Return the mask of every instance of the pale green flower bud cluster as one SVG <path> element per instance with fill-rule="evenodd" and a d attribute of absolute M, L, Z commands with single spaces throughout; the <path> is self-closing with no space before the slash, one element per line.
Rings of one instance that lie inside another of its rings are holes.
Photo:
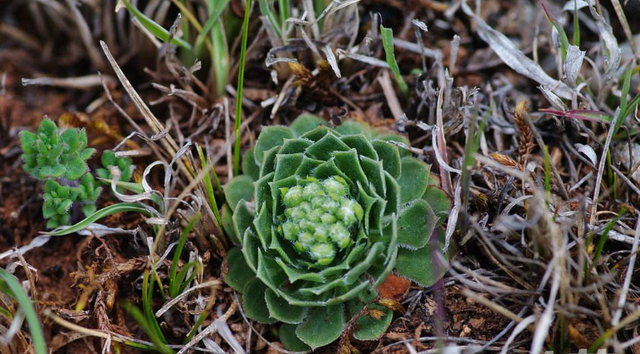
<path fill-rule="evenodd" d="M 292 242 L 297 251 L 307 254 L 318 265 L 329 265 L 334 259 L 338 251 L 345 249 L 353 244 L 352 233 L 365 214 L 362 207 L 356 200 L 351 198 L 347 182 L 340 177 L 332 177 L 322 180 L 308 177 L 308 183 L 287 188 L 281 188 L 282 200 L 285 207 L 283 222 L 279 228 L 283 237 Z"/>

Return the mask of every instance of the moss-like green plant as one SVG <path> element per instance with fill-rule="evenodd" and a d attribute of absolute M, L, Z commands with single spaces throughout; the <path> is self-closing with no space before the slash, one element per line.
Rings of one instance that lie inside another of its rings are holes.
<path fill-rule="evenodd" d="M 69 223 L 71 209 L 75 202 L 81 205 L 82 212 L 87 216 L 96 211 L 95 203 L 102 190 L 88 171 L 87 161 L 94 153 L 95 149 L 87 147 L 87 138 L 85 130 L 73 129 L 67 129 L 61 133 L 55 123 L 49 119 L 44 119 L 40 124 L 36 133 L 25 131 L 21 132 L 21 144 L 24 162 L 23 169 L 37 179 L 45 181 L 43 215 L 47 220 L 47 228 L 52 228 Z"/>
<path fill-rule="evenodd" d="M 352 326 L 354 337 L 360 340 L 375 340 L 383 334 L 392 320 L 392 312 L 377 301 L 379 297 L 376 290 L 391 272 L 425 286 L 431 285 L 444 274 L 446 267 L 434 257 L 441 247 L 439 241 L 430 242 L 432 234 L 438 238 L 442 222 L 450 207 L 449 200 L 442 190 L 431 184 L 429 166 L 388 141 L 409 143 L 399 135 L 383 134 L 359 122 L 347 122 L 334 129 L 327 127 L 321 119 L 310 115 L 302 115 L 290 127 L 274 126 L 264 128 L 255 145 L 245 155 L 243 161 L 244 175 L 237 176 L 225 186 L 226 204 L 222 211 L 223 226 L 237 247 L 230 250 L 225 281 L 233 288 L 242 293 L 244 311 L 249 318 L 262 323 L 282 323 L 279 330 L 281 340 L 291 350 L 303 350 L 325 346 L 340 337 L 348 326 Z"/>

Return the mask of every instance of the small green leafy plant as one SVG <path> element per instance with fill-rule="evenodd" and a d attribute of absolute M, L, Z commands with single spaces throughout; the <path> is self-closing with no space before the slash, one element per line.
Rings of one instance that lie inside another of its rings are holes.
<path fill-rule="evenodd" d="M 133 170 L 134 170 L 131 159 L 122 157 L 117 157 L 114 151 L 110 150 L 105 150 L 102 155 L 101 162 L 103 167 L 96 170 L 97 175 L 105 184 L 110 184 L 110 180 L 114 178 L 111 169 L 113 167 L 117 168 L 119 172 L 119 177 L 118 181 L 120 184 L 127 183 L 131 180 Z M 122 192 L 122 187 L 117 187 L 118 191 Z"/>
<path fill-rule="evenodd" d="M 73 129 L 68 129 L 61 132 L 54 122 L 49 119 L 44 119 L 40 124 L 36 133 L 25 131 L 21 132 L 21 143 L 24 162 L 23 169 L 37 179 L 45 182 L 43 214 L 47 222 L 47 228 L 51 229 L 69 223 L 72 206 L 76 203 L 81 206 L 82 213 L 87 216 L 95 212 L 96 208 L 95 203 L 102 190 L 97 184 L 94 178 L 88 171 L 87 160 L 95 153 L 95 149 L 87 147 L 87 138 L 85 130 Z"/>
<path fill-rule="evenodd" d="M 392 319 L 392 311 L 383 305 L 377 290 L 391 272 L 425 286 L 431 285 L 445 273 L 446 267 L 440 244 L 441 225 L 451 205 L 445 193 L 431 182 L 429 166 L 400 149 L 393 142 L 409 143 L 398 135 L 380 133 L 364 124 L 350 121 L 334 129 L 327 127 L 320 118 L 303 114 L 290 127 L 272 126 L 264 128 L 254 147 L 246 152 L 243 161 L 244 175 L 237 176 L 225 186 L 226 205 L 222 209 L 223 226 L 236 246 L 228 254 L 228 271 L 224 279 L 231 287 L 242 293 L 244 311 L 249 318 L 262 323 L 282 323 L 279 329 L 280 339 L 290 350 L 306 350 L 329 344 L 352 328 L 355 339 L 375 340 L 385 332 Z"/>

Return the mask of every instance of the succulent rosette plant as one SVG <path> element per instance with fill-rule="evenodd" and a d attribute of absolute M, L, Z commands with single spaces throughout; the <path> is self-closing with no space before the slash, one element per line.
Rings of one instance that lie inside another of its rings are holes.
<path fill-rule="evenodd" d="M 392 311 L 381 304 L 377 290 L 391 272 L 428 287 L 445 272 L 440 250 L 439 232 L 450 207 L 446 194 L 431 182 L 429 166 L 389 141 L 409 143 L 399 135 L 381 133 L 362 123 L 350 121 L 336 128 L 327 127 L 324 121 L 312 115 L 301 115 L 289 127 L 271 126 L 263 129 L 254 147 L 247 151 L 243 160 L 243 174 L 230 181 L 225 187 L 226 203 L 222 211 L 224 228 L 237 247 L 230 250 L 225 281 L 242 295 L 244 311 L 250 319 L 267 324 L 280 322 L 280 339 L 290 350 L 308 350 L 329 344 L 340 337 L 347 327 L 352 328 L 354 337 L 360 340 L 375 340 L 384 333 L 392 321 Z"/>

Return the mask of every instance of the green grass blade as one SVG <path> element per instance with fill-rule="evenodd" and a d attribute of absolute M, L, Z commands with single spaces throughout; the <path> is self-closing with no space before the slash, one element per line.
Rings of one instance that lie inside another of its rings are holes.
<path fill-rule="evenodd" d="M 626 110 L 627 111 L 623 113 L 623 117 L 628 117 L 636 108 L 640 102 L 640 92 L 639 94 L 635 96 L 627 106 Z M 618 120 L 616 125 L 619 127 L 618 123 L 619 124 L 622 124 L 622 120 Z"/>
<path fill-rule="evenodd" d="M 7 309 L 3 307 L 0 307 L 0 315 L 4 316 L 5 317 L 9 320 L 12 320 L 13 318 L 13 314 Z"/>
<path fill-rule="evenodd" d="M 622 92 L 621 94 L 620 111 L 620 116 L 616 121 L 615 129 L 614 134 L 616 134 L 618 130 L 625 120 L 636 108 L 640 102 L 640 93 L 635 96 L 629 103 L 628 98 L 628 94 L 630 89 L 630 85 L 631 77 L 636 69 L 628 69 L 625 74 Z"/>
<path fill-rule="evenodd" d="M 152 306 L 153 298 L 154 283 L 153 280 L 150 280 L 150 275 L 149 270 L 145 270 L 143 277 L 142 299 L 143 313 L 150 328 L 153 333 L 153 335 L 163 343 L 166 344 L 168 343 L 158 323 Z"/>
<path fill-rule="evenodd" d="M 279 37 L 283 36 L 282 35 L 281 28 L 281 23 L 278 19 L 271 6 L 270 7 L 266 0 L 259 0 L 259 5 L 260 11 L 263 16 L 266 16 L 269 21 Z"/>
<path fill-rule="evenodd" d="M 603 232 L 603 233 L 599 239 L 593 254 L 592 262 L 594 267 L 602 252 L 607 239 L 608 239 L 608 235 L 618 221 L 628 213 L 627 209 L 623 208 L 618 215 L 607 223 Z"/>
<path fill-rule="evenodd" d="M 560 38 L 562 61 L 566 60 L 567 50 L 569 46 L 569 41 L 565 31 L 559 22 L 551 13 L 548 9 L 544 0 L 541 4 L 544 12 L 548 20 L 552 23 L 553 27 L 557 30 Z"/>
<path fill-rule="evenodd" d="M 222 222 L 214 192 L 209 172 L 205 172 L 204 182 L 208 198 L 215 217 L 217 223 L 219 227 L 222 227 Z M 208 164 L 206 160 L 201 146 L 197 146 L 197 150 L 200 158 L 202 168 L 208 171 Z M 213 167 L 211 170 L 213 173 L 216 180 L 217 180 L 217 176 Z"/>
<path fill-rule="evenodd" d="M 220 96 L 224 95 L 229 78 L 229 54 L 226 36 L 224 29 L 221 22 L 217 23 L 211 31 L 211 40 L 214 54 L 212 60 L 212 67 L 215 81 L 216 95 Z"/>
<path fill-rule="evenodd" d="M 178 275 L 179 282 L 180 286 L 178 292 L 179 294 L 185 291 L 188 285 L 192 282 L 196 275 L 201 270 L 200 263 L 196 261 L 193 261 L 185 266 Z M 193 270 L 191 273 L 185 281 L 185 277 L 189 270 Z M 183 274 L 184 271 L 184 276 Z"/>
<path fill-rule="evenodd" d="M 161 353 L 166 354 L 172 354 L 175 352 L 172 350 L 156 336 L 154 334 L 152 327 L 147 320 L 139 308 L 126 301 L 121 304 L 123 309 L 140 325 L 154 345 L 155 349 Z"/>
<path fill-rule="evenodd" d="M 185 3 L 184 4 L 185 0 L 171 0 L 173 4 L 179 8 L 181 14 L 185 20 L 181 24 L 185 41 L 189 42 L 190 25 L 192 25 L 197 32 L 201 31 L 202 27 L 198 21 L 195 16 L 189 9 Z"/>
<path fill-rule="evenodd" d="M 196 223 L 200 220 L 201 216 L 200 214 L 196 214 L 189 222 L 183 230 L 180 238 L 176 247 L 171 266 L 170 273 L 170 285 L 169 294 L 172 299 L 179 295 L 179 292 L 178 292 L 180 285 L 177 281 L 177 269 L 187 237 L 193 228 Z"/>
<path fill-rule="evenodd" d="M 290 16 L 291 18 L 290 11 L 290 4 L 289 0 L 278 0 L 278 4 L 280 16 L 280 23 L 283 24 Z"/>
<path fill-rule="evenodd" d="M 111 205 L 97 211 L 78 223 L 67 228 L 45 234 L 53 236 L 62 236 L 71 234 L 79 231 L 87 227 L 91 224 L 100 219 L 111 215 L 123 212 L 138 212 L 148 216 L 150 216 L 150 211 L 136 203 L 120 203 Z"/>
<path fill-rule="evenodd" d="M 462 175 L 461 177 L 463 189 L 463 194 L 467 203 L 468 199 L 470 186 L 470 178 L 473 165 L 476 161 L 475 157 L 480 145 L 480 140 L 488 122 L 490 117 L 490 112 L 486 111 L 483 115 L 476 129 L 476 124 L 469 124 L 469 133 L 465 147 Z"/>
<path fill-rule="evenodd" d="M 170 36 L 168 31 L 151 19 L 145 15 L 135 7 L 127 0 L 120 0 L 126 7 L 129 12 L 151 33 L 159 39 L 164 42 L 168 41 Z M 179 38 L 174 37 L 171 41 L 171 43 L 185 50 L 193 51 L 191 44 Z"/>
<path fill-rule="evenodd" d="M 210 312 L 206 310 L 202 312 L 201 312 L 196 322 L 186 337 L 183 342 L 185 344 L 189 343 L 195 335 L 198 329 L 202 324 L 204 321 L 208 316 Z"/>
<path fill-rule="evenodd" d="M 621 95 L 620 100 L 620 114 L 624 114 L 617 119 L 615 126 L 615 132 L 624 121 L 626 117 L 625 113 L 627 113 L 628 98 L 628 94 L 630 89 L 630 84 L 632 72 L 629 68 L 625 73 Z"/>
<path fill-rule="evenodd" d="M 577 6 L 577 0 L 574 0 L 574 11 L 573 22 L 574 28 L 573 39 L 573 43 L 576 47 L 580 45 L 580 33 L 579 18 L 579 14 Z"/>
<path fill-rule="evenodd" d="M 316 18 L 324 11 L 328 4 L 327 1 L 323 0 L 313 0 L 313 6 L 315 13 Z M 318 21 L 318 27 L 320 31 L 322 31 L 326 17 L 327 16 L 324 17 Z"/>
<path fill-rule="evenodd" d="M 207 1 L 207 10 L 209 14 L 209 18 L 196 39 L 196 53 L 202 52 L 206 39 L 210 35 L 211 65 L 211 74 L 215 85 L 214 90 L 214 96 L 217 97 L 224 95 L 229 78 L 230 63 L 227 36 L 223 22 L 220 18 L 227 6 L 229 1 Z"/>
<path fill-rule="evenodd" d="M 195 42 L 195 49 L 196 53 L 202 53 L 207 37 L 213 28 L 218 22 L 221 18 L 222 12 L 227 6 L 230 0 L 220 0 L 222 1 L 214 2 L 208 2 L 209 9 L 215 9 L 215 11 L 209 12 L 209 16 L 198 35 Z M 215 4 L 217 3 L 217 7 Z"/>
<path fill-rule="evenodd" d="M 382 25 L 380 25 L 380 29 L 383 45 L 384 50 L 386 55 L 386 60 L 390 67 L 399 86 L 401 91 L 405 97 L 408 97 L 409 93 L 408 87 L 405 81 L 400 72 L 400 70 L 395 57 L 393 37 L 393 32 L 391 28 L 386 28 Z"/>
<path fill-rule="evenodd" d="M 35 351 L 36 354 L 48 354 L 48 351 L 40 321 L 35 309 L 30 298 L 24 291 L 18 280 L 14 276 L 4 269 L 0 268 L 0 280 L 3 284 L 2 289 L 17 302 L 25 315 L 25 318 L 28 324 Z"/>
<path fill-rule="evenodd" d="M 197 25 L 197 21 L 193 15 L 184 3 L 182 3 L 186 0 L 171 0 L 179 8 L 182 15 L 185 20 L 181 22 L 182 37 L 181 39 L 188 43 L 191 43 L 191 35 L 192 37 L 191 28 L 192 24 L 197 31 L 197 27 L 194 23 L 194 20 Z M 179 53 L 181 62 L 186 65 L 190 65 L 195 62 L 196 58 L 195 54 L 193 50 L 184 50 Z"/>
<path fill-rule="evenodd" d="M 243 22 L 241 52 L 239 66 L 237 89 L 236 107 L 235 114 L 235 126 L 234 133 L 235 131 L 234 154 L 234 175 L 239 175 L 240 169 L 240 159 L 241 137 L 240 131 L 242 120 L 242 109 L 243 85 L 246 63 L 246 56 L 250 14 L 252 5 L 252 0 L 247 0 L 246 2 Z"/>

